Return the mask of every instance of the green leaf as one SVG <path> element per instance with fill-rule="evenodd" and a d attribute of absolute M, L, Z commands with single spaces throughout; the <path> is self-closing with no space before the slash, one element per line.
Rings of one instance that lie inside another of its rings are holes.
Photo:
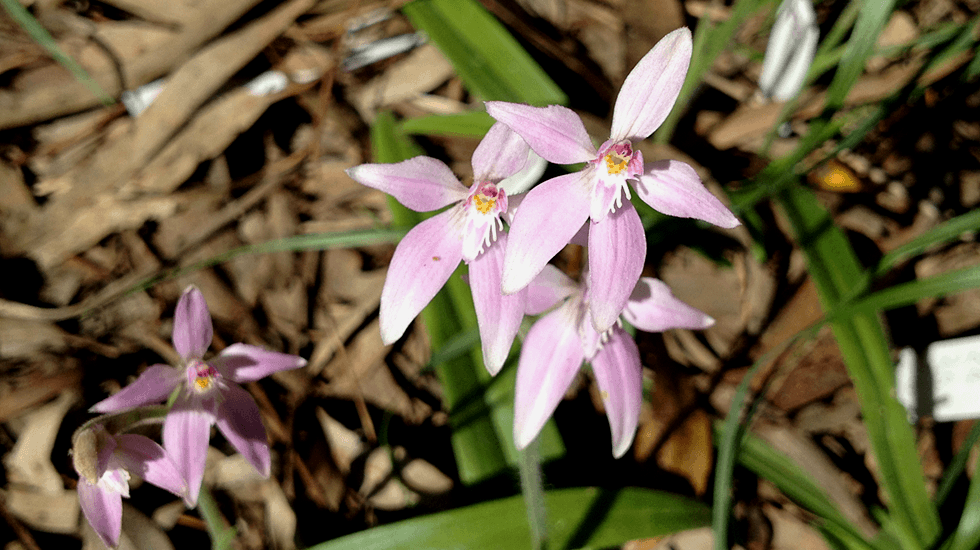
<path fill-rule="evenodd" d="M 866 61 L 874 52 L 878 37 L 894 10 L 895 0 L 865 0 L 861 5 L 854 28 L 847 43 L 842 60 L 828 89 L 828 94 L 826 104 L 827 108 L 835 111 L 843 107 L 845 98 L 863 73 Z"/>
<path fill-rule="evenodd" d="M 458 136 L 483 138 L 495 121 L 484 111 L 469 111 L 460 114 L 444 115 L 431 115 L 406 120 L 402 122 L 401 129 L 404 133 L 411 134 L 436 135 L 441 136 Z"/>
<path fill-rule="evenodd" d="M 450 61 L 469 91 L 479 96 L 483 100 L 496 100 L 525 103 L 533 105 L 566 104 L 568 100 L 563 92 L 499 22 L 475 0 L 416 0 L 405 5 L 402 9 L 415 27 L 425 32 Z"/>
<path fill-rule="evenodd" d="M 967 497 L 960 521 L 957 526 L 953 538 L 950 550 L 975 550 L 980 544 L 980 476 L 974 475 L 970 485 Z"/>
<path fill-rule="evenodd" d="M 834 534 L 835 538 L 847 541 L 849 549 L 870 549 L 875 547 L 866 541 L 860 531 L 840 513 L 836 506 L 826 493 L 803 469 L 787 456 L 774 449 L 761 439 L 751 434 L 746 434 L 742 439 L 738 452 L 737 459 L 740 464 L 768 480 L 790 498 L 818 516 L 817 526 Z M 722 430 L 721 424 L 715 423 L 715 440 L 721 439 Z"/>
<path fill-rule="evenodd" d="M 896 400 L 893 367 L 884 330 L 877 316 L 867 313 L 858 313 L 846 319 L 838 318 L 832 322 L 832 328 L 861 402 L 863 417 L 878 465 L 882 483 L 889 500 L 889 511 L 898 535 L 909 534 L 914 540 L 903 542 L 903 546 L 928 547 L 939 534 L 940 526 L 937 510 L 926 493 L 923 474 L 917 456 L 914 435 L 908 423 L 906 409 Z M 806 256 L 810 274 L 816 284 L 824 309 L 831 310 L 851 294 L 866 278 L 854 252 L 842 231 L 836 226 L 808 188 L 797 186 L 785 190 L 780 196 L 780 202 Z"/>
<path fill-rule="evenodd" d="M 549 491 L 546 496 L 550 526 L 550 549 L 603 548 L 620 545 L 630 540 L 659 536 L 706 525 L 710 511 L 705 505 L 677 495 L 638 488 L 628 488 L 616 491 L 593 488 L 578 488 Z M 526 522 L 523 500 L 518 496 L 425 516 L 368 530 L 314 546 L 309 550 L 411 550 L 428 549 L 491 550 L 531 548 L 531 535 Z"/>
<path fill-rule="evenodd" d="M 964 441 L 962 446 L 944 472 L 936 492 L 935 501 L 939 507 L 943 505 L 955 483 L 957 483 L 964 469 L 969 458 L 970 453 L 975 444 L 980 440 L 980 422 L 976 422 L 968 435 Z"/>
<path fill-rule="evenodd" d="M 922 254 L 930 247 L 951 241 L 960 237 L 963 233 L 980 230 L 980 210 L 974 210 L 946 221 L 924 234 L 884 255 L 875 271 L 876 276 L 881 276 L 901 262 L 915 256 Z"/>
<path fill-rule="evenodd" d="M 439 362 L 433 364 L 442 385 L 453 429 L 452 443 L 460 477 L 464 484 L 473 484 L 501 474 L 519 466 L 520 455 L 513 443 L 513 392 L 516 368 L 505 369 L 495 377 L 491 377 L 482 363 L 482 351 L 475 341 L 466 353 L 459 352 L 460 340 L 478 329 L 469 286 L 461 279 L 462 265 L 444 287 L 423 311 L 421 317 L 427 329 L 434 354 L 441 357 Z M 372 127 L 371 134 L 375 159 L 381 162 L 397 162 L 421 154 L 421 149 L 399 130 L 392 113 L 380 113 Z M 548 421 L 539 437 L 542 460 L 552 460 L 564 456 L 564 446 L 553 422 Z M 413 226 L 427 217 L 412 211 L 390 198 L 389 203 L 396 225 Z"/>

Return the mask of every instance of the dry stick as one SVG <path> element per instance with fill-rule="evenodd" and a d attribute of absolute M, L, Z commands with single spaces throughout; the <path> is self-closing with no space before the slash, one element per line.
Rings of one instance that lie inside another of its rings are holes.
<path fill-rule="evenodd" d="M 259 0 L 203 0 L 199 5 L 185 10 L 185 17 L 178 32 L 173 33 L 165 42 L 168 47 L 148 47 L 136 58 L 120 56 L 123 74 L 127 77 L 127 85 L 139 86 L 167 73 L 207 41 L 215 37 L 254 6 Z M 46 79 L 45 84 L 23 89 L 12 88 L 0 91 L 0 128 L 16 127 L 80 111 L 98 105 L 98 99 L 87 91 L 86 87 L 65 73 L 64 78 Z M 84 66 L 93 78 L 109 93 L 115 95 L 122 91 L 115 70 L 110 61 L 102 60 L 103 68 Z M 103 38 L 105 42 L 112 43 L 111 39 Z"/>
<path fill-rule="evenodd" d="M 44 267 L 50 267 L 103 238 L 117 228 L 110 225 L 96 227 L 79 216 L 79 212 L 88 212 L 108 193 L 113 193 L 126 181 L 136 175 L 207 99 L 225 83 L 229 77 L 252 59 L 311 6 L 314 0 L 292 0 L 276 9 L 265 17 L 207 47 L 178 69 L 150 107 L 135 120 L 132 132 L 119 137 L 104 148 L 88 163 L 78 167 L 64 177 L 70 190 L 62 196 L 53 199 L 31 225 L 30 240 L 22 244 Z M 76 236 L 72 242 L 65 243 L 65 233 Z"/>
<path fill-rule="evenodd" d="M 6 300 L 0 298 L 0 318 L 46 321 L 61 321 L 80 316 L 91 310 L 102 307 L 126 294 L 142 282 L 151 277 L 159 277 L 169 270 L 156 268 L 136 272 L 108 284 L 100 291 L 76 304 L 57 308 L 44 308 Z M 180 255 L 196 247 L 220 228 L 241 216 L 245 212 L 254 206 L 280 183 L 282 175 L 296 168 L 307 155 L 307 151 L 301 150 L 296 153 L 269 165 L 263 183 L 249 191 L 239 199 L 226 206 L 214 216 L 212 222 L 193 235 L 181 248 Z M 180 267 L 186 267 L 191 264 L 185 261 Z"/>

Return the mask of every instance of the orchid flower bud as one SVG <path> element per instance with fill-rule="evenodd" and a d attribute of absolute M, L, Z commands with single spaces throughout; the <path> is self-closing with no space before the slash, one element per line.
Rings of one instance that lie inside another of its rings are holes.
<path fill-rule="evenodd" d="M 784 0 L 778 9 L 775 23 L 770 34 L 759 82 L 760 91 L 766 96 L 777 101 L 786 101 L 797 95 L 802 86 L 808 71 L 813 61 L 819 37 L 819 32 L 816 22 L 816 17 L 811 0 Z"/>

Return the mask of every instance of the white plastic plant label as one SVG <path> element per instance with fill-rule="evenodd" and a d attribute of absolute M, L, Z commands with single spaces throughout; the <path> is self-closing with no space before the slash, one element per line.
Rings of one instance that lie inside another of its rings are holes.
<path fill-rule="evenodd" d="M 923 358 L 911 348 L 902 348 L 896 370 L 896 396 L 909 412 L 911 418 L 929 415 L 937 421 L 953 421 L 972 418 L 980 418 L 980 346 L 980 335 L 941 341 L 929 345 Z"/>

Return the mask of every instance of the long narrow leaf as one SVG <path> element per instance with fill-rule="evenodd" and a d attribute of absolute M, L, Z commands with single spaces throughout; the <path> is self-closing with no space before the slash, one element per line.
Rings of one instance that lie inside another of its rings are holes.
<path fill-rule="evenodd" d="M 737 460 L 740 464 L 771 482 L 790 498 L 818 516 L 816 523 L 820 528 L 832 532 L 836 537 L 847 541 L 850 549 L 870 549 L 875 547 L 866 541 L 860 531 L 842 515 L 823 489 L 798 465 L 788 457 L 771 447 L 761 439 L 751 434 L 746 434 L 738 450 Z M 714 427 L 717 439 L 722 435 L 722 424 L 716 423 Z"/>
<path fill-rule="evenodd" d="M 495 121 L 484 111 L 470 111 L 459 114 L 445 115 L 432 115 L 405 120 L 401 125 L 402 131 L 409 134 L 417 134 L 447 136 L 461 136 L 482 138 L 488 131 Z"/>
<path fill-rule="evenodd" d="M 116 101 L 103 90 L 97 81 L 90 76 L 86 70 L 60 48 L 52 36 L 37 21 L 18 0 L 0 0 L 4 7 L 14 20 L 40 45 L 45 48 L 54 59 L 71 73 L 73 77 L 84 85 L 92 94 L 96 96 L 103 105 L 112 105 Z"/>
<path fill-rule="evenodd" d="M 873 54 L 878 37 L 894 10 L 895 0 L 863 1 L 853 30 L 847 43 L 843 58 L 828 89 L 827 108 L 833 110 L 837 110 L 844 106 L 844 100 L 851 89 L 857 82 L 864 70 L 866 60 Z"/>
<path fill-rule="evenodd" d="M 550 549 L 606 548 L 620 545 L 630 540 L 658 536 L 707 525 L 710 510 L 700 503 L 672 494 L 637 488 L 610 491 L 593 488 L 580 488 L 549 491 L 546 497 L 551 527 Z M 408 550 L 431 549 L 481 550 L 522 549 L 531 547 L 531 536 L 525 518 L 524 504 L 520 497 L 512 497 L 379 527 L 314 546 L 310 550 Z"/>
<path fill-rule="evenodd" d="M 954 535 L 950 550 L 975 550 L 980 544 L 980 476 L 975 475 L 972 479 L 962 514 Z"/>
<path fill-rule="evenodd" d="M 889 498 L 889 509 L 899 534 L 908 533 L 915 539 L 904 543 L 925 548 L 933 542 L 940 529 L 937 510 L 926 493 L 923 475 L 917 457 L 913 434 L 907 420 L 906 411 L 894 396 L 895 384 L 887 340 L 880 322 L 876 316 L 864 312 L 847 319 L 836 319 L 832 325 L 838 344 L 856 388 L 862 407 L 863 417 L 878 465 L 883 486 Z M 807 258 L 809 271 L 815 282 L 825 309 L 831 310 L 852 292 L 852 288 L 864 279 L 862 269 L 846 238 L 819 204 L 810 190 L 798 185 L 783 192 L 780 201 Z"/>
<path fill-rule="evenodd" d="M 500 23 L 475 0 L 416 0 L 403 6 L 403 11 L 417 28 L 424 31 L 448 58 L 469 90 L 484 99 L 528 103 L 534 105 L 567 104 L 567 96 L 551 79 Z"/>

